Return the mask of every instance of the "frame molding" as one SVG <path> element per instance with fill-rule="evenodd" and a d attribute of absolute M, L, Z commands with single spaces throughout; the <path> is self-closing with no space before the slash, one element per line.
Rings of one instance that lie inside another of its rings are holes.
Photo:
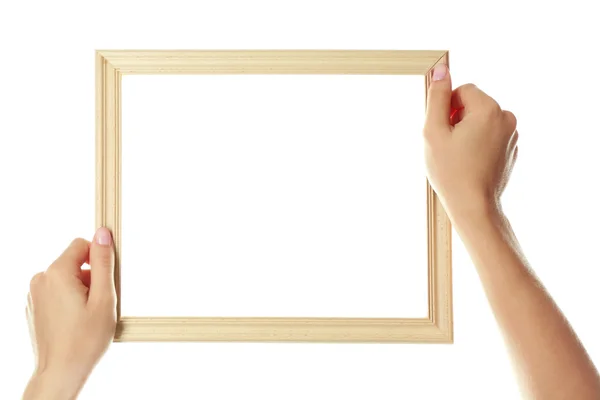
<path fill-rule="evenodd" d="M 96 227 L 105 226 L 112 231 L 116 254 L 115 279 L 117 294 L 117 328 L 114 341 L 242 341 L 265 342 L 368 342 L 391 343 L 453 343 L 451 228 L 450 222 L 435 192 L 427 182 L 428 266 L 428 318 L 279 318 L 145 317 L 121 316 L 121 287 L 120 276 L 121 226 L 121 79 L 124 74 L 381 74 L 423 75 L 426 94 L 430 83 L 432 68 L 439 63 L 449 64 L 448 51 L 300 50 L 205 51 L 187 50 L 156 51 L 138 50 L 98 50 L 96 57 Z"/>

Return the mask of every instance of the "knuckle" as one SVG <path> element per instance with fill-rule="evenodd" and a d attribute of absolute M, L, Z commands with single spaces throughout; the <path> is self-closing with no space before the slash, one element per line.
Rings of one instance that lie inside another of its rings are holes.
<path fill-rule="evenodd" d="M 510 129 L 511 133 L 516 130 L 517 123 L 517 119 L 515 115 L 511 112 L 506 110 L 505 109 L 502 113 L 507 124 Z"/>
<path fill-rule="evenodd" d="M 471 83 L 467 83 L 460 86 L 459 89 L 461 89 L 464 91 L 471 91 L 478 90 L 477 86 L 475 84 Z"/>
<path fill-rule="evenodd" d="M 44 274 L 43 272 L 39 272 L 32 277 L 30 281 L 30 288 L 32 292 L 39 284 L 43 279 L 44 278 Z"/>
<path fill-rule="evenodd" d="M 78 249 L 87 249 L 88 245 L 88 241 L 82 238 L 75 238 L 71 243 L 69 247 L 72 247 Z"/>
<path fill-rule="evenodd" d="M 497 101 L 490 97 L 488 97 L 487 106 L 491 112 L 495 115 L 500 116 L 502 115 L 502 110 L 500 106 Z"/>
<path fill-rule="evenodd" d="M 498 119 L 498 117 L 502 115 L 502 111 L 500 107 L 497 102 L 496 103 L 493 99 L 489 99 L 491 100 L 486 102 L 482 109 L 482 113 L 485 118 L 485 119 L 490 120 Z"/>
<path fill-rule="evenodd" d="M 48 280 L 48 282 L 53 283 L 57 281 L 61 274 L 59 269 L 58 269 L 54 267 L 58 264 L 54 263 L 45 273 L 45 278 L 43 278 Z"/>

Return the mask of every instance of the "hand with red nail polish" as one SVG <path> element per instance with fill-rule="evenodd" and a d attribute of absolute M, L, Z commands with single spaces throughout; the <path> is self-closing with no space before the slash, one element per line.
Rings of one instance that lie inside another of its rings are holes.
<path fill-rule="evenodd" d="M 428 96 L 428 103 L 426 123 L 424 129 L 426 161 L 430 183 L 439 196 L 451 218 L 455 219 L 488 206 L 499 207 L 499 199 L 506 185 L 516 159 L 518 134 L 516 130 L 516 118 L 511 112 L 502 110 L 496 101 L 472 84 L 463 85 L 453 91 L 448 69 L 445 65 L 440 64 L 434 69 Z"/>
<path fill-rule="evenodd" d="M 101 227 L 97 232 L 92 243 L 82 239 L 75 239 L 59 257 L 45 271 L 37 274 L 32 278 L 28 298 L 27 315 L 36 363 L 35 370 L 23 396 L 24 400 L 35 399 L 75 399 L 87 378 L 112 341 L 116 326 L 116 296 L 114 280 L 114 252 L 110 230 Z M 83 263 L 89 263 L 90 269 L 82 269 Z"/>

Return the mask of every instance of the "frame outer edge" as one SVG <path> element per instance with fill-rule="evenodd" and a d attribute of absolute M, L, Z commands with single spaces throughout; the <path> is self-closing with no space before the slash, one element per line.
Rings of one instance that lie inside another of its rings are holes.
<path fill-rule="evenodd" d="M 372 326 L 363 325 L 352 328 L 358 330 L 348 333 L 342 333 L 346 323 L 340 318 L 334 326 L 324 325 L 314 319 L 309 336 L 302 335 L 302 326 L 290 325 L 281 318 L 267 319 L 257 325 L 245 322 L 240 331 L 240 325 L 233 322 L 237 318 L 225 318 L 230 322 L 217 322 L 210 318 L 185 318 L 173 319 L 162 317 L 152 317 L 142 318 L 121 316 L 120 258 L 121 242 L 121 109 L 121 67 L 116 67 L 108 60 L 114 57 L 117 66 L 122 64 L 124 59 L 137 59 L 136 54 L 117 51 L 96 51 L 96 227 L 105 226 L 111 230 L 115 245 L 115 284 L 117 292 L 117 329 L 114 341 L 297 341 L 320 342 L 394 342 L 453 343 L 452 285 L 451 262 L 451 225 L 442 205 L 432 188 L 427 182 L 429 260 L 428 265 L 429 317 L 411 328 L 405 325 L 406 318 L 396 319 L 397 327 L 394 334 L 384 339 L 382 330 L 375 334 Z M 440 58 L 424 71 L 426 95 L 430 82 L 431 69 L 440 62 L 449 63 L 448 51 L 439 51 Z M 148 72 L 137 68 L 123 71 L 134 74 Z M 177 70 L 161 70 L 157 73 L 177 73 Z M 200 70 L 191 69 L 185 73 L 204 73 Z M 148 60 L 143 64 L 150 65 L 156 60 Z"/>

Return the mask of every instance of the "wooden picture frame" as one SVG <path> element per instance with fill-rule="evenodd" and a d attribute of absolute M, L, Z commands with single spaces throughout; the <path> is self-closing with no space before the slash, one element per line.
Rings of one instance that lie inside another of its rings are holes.
<path fill-rule="evenodd" d="M 112 230 L 116 254 L 115 280 L 118 300 L 117 309 L 118 320 L 115 341 L 228 341 L 309 342 L 453 343 L 453 329 L 451 255 L 451 227 L 450 222 L 438 198 L 428 183 L 424 181 L 427 194 L 427 216 L 428 240 L 428 318 L 282 318 L 144 317 L 122 316 L 120 307 L 121 289 L 120 278 L 121 226 L 121 77 L 126 74 L 388 74 L 421 75 L 424 79 L 424 91 L 429 87 L 432 68 L 439 63 L 448 64 L 448 51 L 315 51 L 309 50 L 261 51 L 96 51 L 96 227 L 104 226 Z"/>

